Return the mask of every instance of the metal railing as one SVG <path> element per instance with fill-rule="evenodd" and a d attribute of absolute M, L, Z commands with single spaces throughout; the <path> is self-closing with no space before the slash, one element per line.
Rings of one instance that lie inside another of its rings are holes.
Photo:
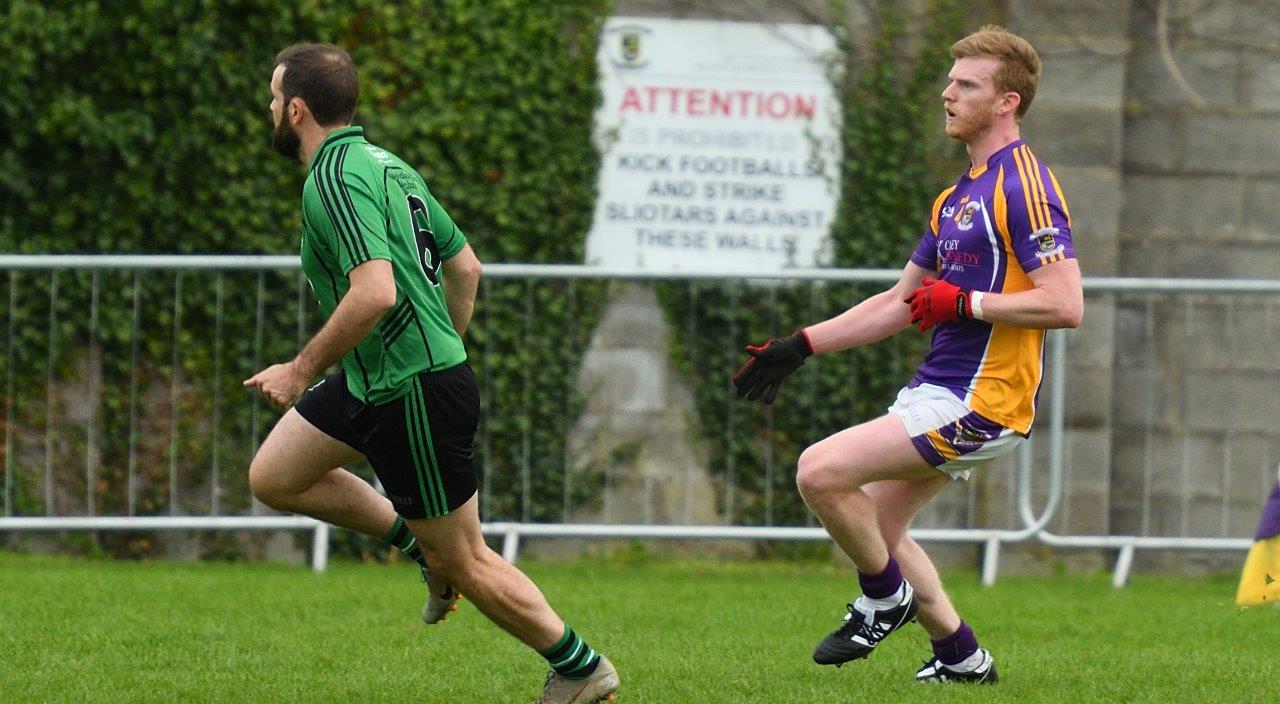
<path fill-rule="evenodd" d="M 235 371 L 226 369 L 233 350 L 257 367 L 273 359 L 272 340 L 289 354 L 316 328 L 316 314 L 294 256 L 5 256 L 0 261 L 8 281 L 4 446 L 4 503 L 0 531 L 79 530 L 312 530 L 312 567 L 322 570 L 328 557 L 328 526 L 308 518 L 274 514 L 250 498 L 242 476 L 269 416 L 255 395 L 228 396 L 218 380 Z M 1265 497 L 1277 457 L 1277 437 L 1264 429 L 1182 422 L 1152 390 L 1170 367 L 1194 371 L 1197 363 L 1228 378 L 1271 371 L 1264 360 L 1233 365 L 1195 359 L 1180 367 L 1166 357 L 1212 331 L 1225 359 L 1248 337 L 1216 329 L 1241 316 L 1280 321 L 1280 281 L 1093 278 L 1086 280 L 1089 316 L 1110 315 L 1113 324 L 1078 332 L 1054 331 L 1049 334 L 1041 412 L 1034 437 L 1009 461 L 996 463 L 983 479 L 949 487 L 934 507 L 924 510 L 911 534 L 919 540 L 983 544 L 983 581 L 994 582 L 1002 546 L 1034 539 L 1051 546 L 1116 550 L 1115 584 L 1125 583 L 1137 549 L 1245 550 L 1258 503 L 1249 504 L 1252 483 Z M 529 522 L 516 515 L 485 522 L 485 534 L 503 538 L 503 556 L 515 560 L 522 537 L 771 540 L 827 540 L 826 532 L 810 519 L 805 525 L 647 525 L 574 521 L 567 498 L 558 522 Z M 529 283 L 588 281 L 683 282 L 693 299 L 703 284 L 750 286 L 780 280 L 794 286 L 882 286 L 897 280 L 897 270 L 801 270 L 740 276 L 700 270 L 641 274 L 580 266 L 489 264 L 486 280 Z M 103 380 L 104 361 L 77 357 L 78 342 L 95 351 L 106 325 L 129 327 L 128 335 L 116 331 L 117 351 L 131 358 L 113 360 L 130 378 Z M 1124 384 L 1074 380 L 1100 370 L 1113 376 L 1144 369 L 1148 406 L 1134 412 Z M 1178 486 L 1165 486 L 1163 453 L 1170 437 L 1183 445 Z M 224 339 L 224 321 L 234 314 L 254 319 L 249 339 Z M 215 380 L 183 379 L 184 358 L 203 355 Z M 209 470 L 193 481 L 184 470 L 192 442 L 199 442 Z M 128 433 L 127 454 L 102 456 L 102 433 Z M 88 340 L 60 338 L 69 316 L 87 317 Z M 1199 466 L 1197 457 L 1224 448 L 1220 476 Z M 527 507 L 532 477 L 526 448 L 518 504 Z M 73 457 L 83 452 L 83 484 L 67 491 Z M 123 483 L 122 496 L 98 506 L 104 480 Z M 1073 349 L 1073 341 L 1111 339 L 1102 360 L 1094 349 Z M 1191 388 L 1175 403 L 1189 419 L 1198 412 Z M 1176 530 L 1158 530 L 1171 506 L 1180 512 Z M 1107 444 L 1106 462 L 1075 456 Z M 571 457 L 562 461 L 566 498 L 570 494 Z M 109 383 L 129 397 L 127 403 L 103 394 Z M 1110 399 L 1107 413 L 1085 407 L 1100 397 Z M 775 490 L 766 499 L 771 505 L 795 498 Z M 39 294 L 40 316 L 21 317 Z M 1142 349 L 1142 359 L 1130 360 L 1129 343 Z M 536 313 L 526 309 L 523 325 L 533 327 Z M 731 496 L 733 471 L 720 480 Z M 1216 490 L 1204 489 L 1213 476 L 1221 480 Z M 1218 515 L 1216 529 L 1200 516 Z M 1260 334 L 1280 335 L 1280 323 Z M 289 335 L 277 329 L 288 318 Z M 573 369 L 562 380 L 574 385 Z"/>

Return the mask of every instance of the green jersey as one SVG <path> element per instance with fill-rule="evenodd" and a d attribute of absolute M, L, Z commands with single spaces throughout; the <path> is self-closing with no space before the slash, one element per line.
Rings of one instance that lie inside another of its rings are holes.
<path fill-rule="evenodd" d="M 429 191 L 420 175 L 396 156 L 367 142 L 360 127 L 347 127 L 332 132 L 313 155 L 303 191 L 301 258 L 303 269 L 326 317 L 330 316 L 349 288 L 348 272 L 372 258 L 391 261 L 398 296 L 395 304 L 370 333 L 341 359 L 351 394 L 367 403 L 383 404 L 410 392 L 415 374 L 453 367 L 467 360 L 465 350 L 449 316 L 441 274 L 442 262 L 459 253 L 467 240 Z"/>

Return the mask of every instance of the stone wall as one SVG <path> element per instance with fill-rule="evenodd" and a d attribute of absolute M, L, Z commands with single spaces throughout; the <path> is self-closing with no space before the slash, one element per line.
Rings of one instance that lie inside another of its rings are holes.
<path fill-rule="evenodd" d="M 1280 258 L 1268 245 L 1278 239 L 1280 218 L 1280 5 L 1262 0 L 1168 1 L 1134 0 L 1126 95 L 1123 201 L 1119 258 L 1122 273 L 1137 276 L 1274 278 Z M 1125 297 L 1118 309 L 1116 328 L 1113 443 L 1115 447 L 1113 529 L 1125 532 L 1249 535 L 1273 478 L 1280 436 L 1271 420 L 1279 409 L 1276 317 L 1280 312 L 1277 299 L 1153 298 Z"/>

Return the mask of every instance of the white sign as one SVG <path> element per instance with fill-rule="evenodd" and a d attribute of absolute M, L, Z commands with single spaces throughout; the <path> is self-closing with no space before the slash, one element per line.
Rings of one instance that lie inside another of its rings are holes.
<path fill-rule="evenodd" d="M 763 271 L 820 265 L 828 260 L 827 238 L 838 196 L 839 106 L 827 74 L 835 49 L 833 38 L 822 27 L 617 17 L 606 21 L 598 57 L 604 102 L 596 115 L 596 138 L 603 154 L 598 198 L 587 246 L 587 264 L 638 270 L 714 269 Z"/>

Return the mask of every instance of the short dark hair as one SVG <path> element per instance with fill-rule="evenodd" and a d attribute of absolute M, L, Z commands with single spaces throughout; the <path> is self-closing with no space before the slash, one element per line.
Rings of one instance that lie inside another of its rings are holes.
<path fill-rule="evenodd" d="M 288 47 L 278 53 L 275 60 L 275 66 L 285 65 L 281 88 L 285 102 L 299 96 L 306 104 L 320 126 L 350 123 L 354 116 L 358 95 L 358 78 L 354 63 L 347 51 L 333 44 L 321 43 L 299 43 Z"/>

